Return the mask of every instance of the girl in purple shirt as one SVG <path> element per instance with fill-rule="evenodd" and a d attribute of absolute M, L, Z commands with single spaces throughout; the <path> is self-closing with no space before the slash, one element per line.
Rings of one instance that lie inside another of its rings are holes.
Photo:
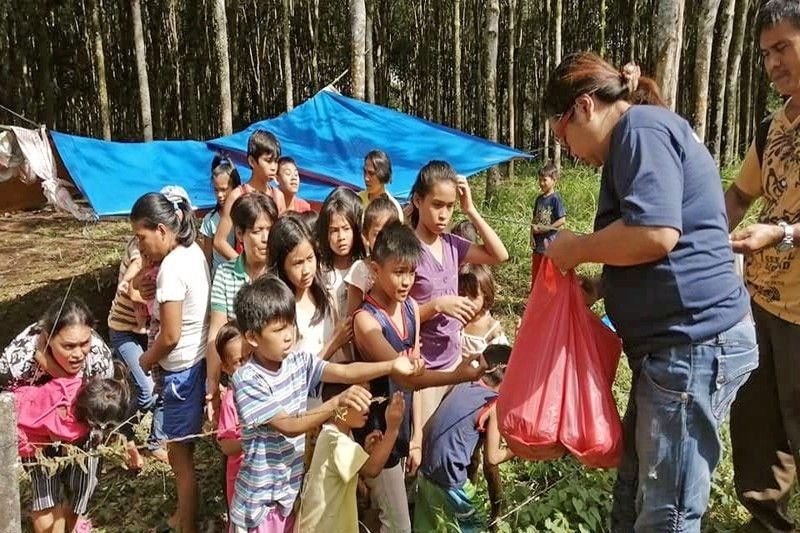
<path fill-rule="evenodd" d="M 450 164 L 443 161 L 431 161 L 421 169 L 411 190 L 412 225 L 423 246 L 411 295 L 419 304 L 420 320 L 420 350 L 428 368 L 435 370 L 451 370 L 461 361 L 460 330 L 473 316 L 476 310 L 470 299 L 458 296 L 458 268 L 463 263 L 498 265 L 508 259 L 508 252 L 498 236 L 476 209 L 466 178 L 458 176 Z M 476 244 L 447 232 L 457 200 L 462 211 L 473 224 L 484 244 Z M 415 401 L 423 425 L 439 404 L 448 387 L 432 387 L 418 392 Z M 422 434 L 414 434 L 410 447 L 421 445 Z"/>

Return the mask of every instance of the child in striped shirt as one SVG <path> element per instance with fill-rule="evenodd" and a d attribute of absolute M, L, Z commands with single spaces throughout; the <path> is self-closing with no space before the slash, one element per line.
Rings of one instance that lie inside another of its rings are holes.
<path fill-rule="evenodd" d="M 295 297 L 284 281 L 272 275 L 265 275 L 240 290 L 235 302 L 236 319 L 245 340 L 245 348 L 253 352 L 250 360 L 234 373 L 231 384 L 241 427 L 243 461 L 236 481 L 230 513 L 232 533 L 291 532 L 293 527 L 293 509 L 303 477 L 304 433 L 321 425 L 342 408 L 367 411 L 372 397 L 366 389 L 355 385 L 312 410 L 305 411 L 308 395 L 317 395 L 322 382 L 354 384 L 366 382 L 381 376 L 391 375 L 396 378 L 417 375 L 423 370 L 420 359 L 398 358 L 388 362 L 339 364 L 329 363 L 307 352 L 292 351 L 295 341 Z"/>

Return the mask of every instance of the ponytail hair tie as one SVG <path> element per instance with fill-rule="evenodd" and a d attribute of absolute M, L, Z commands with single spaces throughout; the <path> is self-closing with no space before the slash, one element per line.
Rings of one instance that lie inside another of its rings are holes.
<path fill-rule="evenodd" d="M 638 88 L 639 82 L 641 75 L 641 68 L 634 62 L 630 62 L 623 66 L 620 72 L 620 78 L 622 82 L 627 88 L 629 94 L 635 93 Z"/>

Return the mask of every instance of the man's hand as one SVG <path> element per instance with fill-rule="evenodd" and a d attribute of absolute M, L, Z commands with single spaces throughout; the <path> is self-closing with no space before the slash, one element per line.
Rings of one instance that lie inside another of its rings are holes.
<path fill-rule="evenodd" d="M 546 249 L 545 255 L 551 259 L 557 268 L 563 271 L 570 270 L 583 262 L 580 255 L 580 247 L 581 245 L 579 236 L 569 230 L 560 230 Z"/>
<path fill-rule="evenodd" d="M 735 231 L 730 236 L 731 242 L 731 246 L 734 252 L 748 254 L 755 252 L 769 246 L 775 245 L 783 239 L 784 235 L 784 230 L 780 227 L 776 225 L 757 223 Z"/>

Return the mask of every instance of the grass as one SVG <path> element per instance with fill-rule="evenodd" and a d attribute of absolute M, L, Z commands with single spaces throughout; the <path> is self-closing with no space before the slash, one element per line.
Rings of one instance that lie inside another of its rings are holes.
<path fill-rule="evenodd" d="M 13 283 L 5 282 L 0 292 L 0 346 L 36 317 L 44 305 L 63 295 L 72 276 L 77 276 L 72 291 L 89 300 L 98 317 L 104 317 L 112 297 L 119 254 L 130 230 L 125 222 L 107 222 L 85 225 L 59 215 L 46 216 L 22 214 L 0 223 L 0 275 L 12 274 Z M 614 471 L 587 470 L 569 458 L 550 462 L 513 461 L 502 466 L 505 509 L 515 511 L 497 526 L 502 532 L 580 532 L 607 531 Z M 512 258 L 497 269 L 498 295 L 495 311 L 511 334 L 525 304 L 529 282 L 529 260 L 528 229 L 533 200 L 538 192 L 533 165 L 517 165 L 517 177 L 504 181 L 493 204 L 481 210 L 507 246 Z M 90 508 L 97 532 L 147 532 L 162 522 L 174 507 L 174 485 L 167 466 L 151 462 L 138 474 L 123 470 L 114 462 L 109 461 Z M 584 167 L 565 167 L 558 188 L 568 209 L 567 228 L 580 232 L 591 231 L 597 205 L 599 174 Z M 710 504 L 703 526 L 705 532 L 734 531 L 747 517 L 734 496 L 728 434 L 723 432 L 724 454 L 713 479 Z M 201 489 L 200 520 L 204 531 L 220 531 L 223 512 L 221 456 L 211 441 L 199 443 L 196 457 Z M 625 404 L 630 386 L 630 370 L 621 362 L 613 391 L 621 411 Z M 43 271 L 18 269 L 31 254 L 42 259 Z M 479 177 L 471 181 L 477 204 L 482 205 L 484 181 Z M 723 173 L 723 182 L 730 183 L 738 170 L 734 166 Z M 800 520 L 800 502 L 796 496 L 791 507 L 796 518 Z M 23 482 L 23 507 L 28 507 L 29 486 Z M 580 270 L 597 274 L 599 265 L 585 265 Z M 486 508 L 485 485 L 479 484 L 479 495 Z"/>

